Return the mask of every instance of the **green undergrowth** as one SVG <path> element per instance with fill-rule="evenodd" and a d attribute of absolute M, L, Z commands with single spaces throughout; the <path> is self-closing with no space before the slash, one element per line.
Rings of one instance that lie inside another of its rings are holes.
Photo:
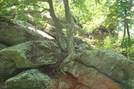
<path fill-rule="evenodd" d="M 123 44 L 122 43 L 122 39 L 120 38 L 111 38 L 107 37 L 106 39 L 102 41 L 98 40 L 92 40 L 88 41 L 88 45 L 89 43 L 91 45 L 93 49 L 101 49 L 110 50 L 122 55 L 128 58 L 129 59 L 134 61 L 134 54 L 133 56 L 134 52 L 134 39 L 131 39 L 131 43 L 129 47 L 127 40 L 126 42 L 125 40 Z"/>

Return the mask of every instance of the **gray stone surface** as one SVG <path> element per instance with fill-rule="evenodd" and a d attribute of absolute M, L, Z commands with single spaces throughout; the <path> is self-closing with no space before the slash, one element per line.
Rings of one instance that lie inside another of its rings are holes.
<path fill-rule="evenodd" d="M 77 80 L 77 84 L 74 89 L 82 89 L 80 88 L 85 89 L 120 89 L 120 84 L 118 84 L 113 80 L 104 74 L 97 70 L 93 67 L 89 67 L 79 62 L 74 62 L 74 65 L 73 63 L 71 64 L 70 65 L 71 68 L 67 68 L 69 69 L 67 71 L 71 74 L 72 74 L 75 80 L 76 80 L 75 83 Z"/>
<path fill-rule="evenodd" d="M 6 60 L 6 58 L 5 57 L 0 55 L 0 80 L 1 82 L 7 80 L 5 79 L 9 78 L 14 75 L 14 73 L 17 69 L 17 68 L 14 63 L 14 62 Z"/>
<path fill-rule="evenodd" d="M 30 69 L 32 70 L 28 70 L 21 73 L 5 81 L 5 86 L 3 86 L 7 89 L 47 89 L 49 88 L 47 87 L 53 83 L 53 80 L 48 76 L 42 73 L 37 69 Z"/>
<path fill-rule="evenodd" d="M 54 64 L 58 62 L 59 60 L 60 62 L 60 56 L 61 58 L 60 54 L 61 52 L 59 47 L 54 42 L 50 41 L 31 41 L 27 42 L 13 46 L 6 48 L 0 51 L 0 54 L 6 57 L 8 59 L 6 60 L 11 60 L 15 63 L 18 68 L 29 68 L 38 67 L 44 65 Z"/>
<path fill-rule="evenodd" d="M 32 26 L 32 25 L 26 23 L 21 21 L 16 21 L 16 22 L 15 24 L 11 22 L 9 24 L 9 22 L 5 20 L 6 21 L 2 20 L 4 21 L 0 21 L 0 41 L 9 45 L 14 45 L 22 43 L 27 41 L 38 40 L 45 40 L 43 39 L 48 38 L 48 36 L 47 38 L 48 34 L 45 34 L 45 33 L 38 30 L 33 27 Z M 50 38 L 51 40 L 51 37 Z"/>
<path fill-rule="evenodd" d="M 106 50 L 96 50 L 92 51 L 85 51 L 81 54 L 77 60 L 78 61 L 83 64 L 87 66 L 88 67 L 94 68 L 95 69 L 101 73 L 107 76 L 111 79 L 117 82 L 119 82 L 123 85 L 124 84 L 123 81 L 129 82 L 128 81 L 128 79 L 132 79 L 134 76 L 134 61 L 132 61 L 128 59 L 123 56 L 116 53 L 112 51 Z M 129 84 L 132 86 L 133 86 L 133 83 Z"/>

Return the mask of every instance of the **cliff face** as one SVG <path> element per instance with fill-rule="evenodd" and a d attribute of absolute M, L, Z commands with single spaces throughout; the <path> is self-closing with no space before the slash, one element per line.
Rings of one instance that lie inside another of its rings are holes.
<path fill-rule="evenodd" d="M 78 54 L 74 55 L 73 60 L 68 62 L 69 63 L 64 64 L 62 69 L 58 68 L 60 64 L 64 60 L 65 60 L 68 55 L 67 53 L 62 52 L 60 48 L 54 39 L 54 38 L 43 32 L 36 29 L 30 25 L 25 26 L 23 22 L 21 23 L 16 22 L 17 24 L 11 22 L 6 20 L 1 20 L 0 23 L 0 79 L 1 83 L 0 84 L 0 88 L 9 89 L 133 89 L 134 87 L 134 61 L 132 61 L 114 52 L 107 50 L 83 50 L 83 52 Z"/>

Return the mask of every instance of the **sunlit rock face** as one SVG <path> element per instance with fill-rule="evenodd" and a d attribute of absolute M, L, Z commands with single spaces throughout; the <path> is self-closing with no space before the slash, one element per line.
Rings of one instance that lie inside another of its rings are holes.
<path fill-rule="evenodd" d="M 134 62 L 128 59 L 123 56 L 116 53 L 112 51 L 106 50 L 96 50 L 94 51 L 86 51 L 81 54 L 81 58 L 79 59 L 78 60 L 88 66 L 91 66 L 95 68 L 99 71 L 100 71 L 108 76 L 109 76 L 114 79 L 121 82 L 122 81 L 125 79 L 129 78 L 134 76 L 134 71 L 129 71 L 134 69 L 133 64 L 134 66 Z"/>
<path fill-rule="evenodd" d="M 36 29 L 31 25 L 25 22 L 21 21 L 14 21 L 14 23 L 12 22 L 8 23 L 10 22 L 4 18 L 3 20 L 0 20 L 0 42 L 2 42 L 8 45 L 14 45 L 22 43 L 27 41 L 38 40 L 51 39 L 55 39 L 44 32 L 40 31 Z"/>
<path fill-rule="evenodd" d="M 44 65 L 54 64 L 58 62 L 61 56 L 60 57 L 61 52 L 59 47 L 54 42 L 50 41 L 29 41 L 27 42 L 13 46 L 6 48 L 0 51 L 0 54 L 6 57 L 8 59 L 6 60 L 11 60 L 15 63 L 18 68 L 29 68 L 38 67 Z"/>
<path fill-rule="evenodd" d="M 43 70 L 47 72 L 42 72 L 38 70 L 39 69 L 35 70 L 37 71 L 30 69 L 21 73 L 14 77 L 8 79 L 5 83 L 5 87 L 9 88 L 13 88 L 17 87 L 16 89 L 20 87 L 20 88 L 24 89 L 25 87 L 31 89 L 39 89 L 42 87 L 45 89 L 45 87 L 47 87 L 46 89 L 78 89 L 82 88 L 87 89 L 126 89 L 130 86 L 133 87 L 133 81 L 134 71 L 132 71 L 134 67 L 134 62 L 129 60 L 122 56 L 117 54 L 114 52 L 107 50 L 98 50 L 90 51 L 88 50 L 75 56 L 75 60 L 72 61 L 64 65 L 63 70 L 65 71 L 63 74 L 61 70 L 53 75 L 54 76 L 59 78 L 48 77 L 48 76 L 52 76 L 52 72 L 47 74 L 49 75 L 47 76 L 46 74 L 49 69 L 47 70 Z M 36 79 L 40 74 L 41 74 L 40 78 Z M 46 81 L 42 83 L 45 85 L 41 85 L 43 84 L 39 81 Z M 126 82 L 129 82 L 129 85 L 126 84 Z M 31 86 L 34 82 L 34 86 L 31 87 Z M 21 83 L 16 83 L 19 81 Z M 62 74 L 58 73 L 61 72 Z M 41 76 L 43 76 L 45 77 L 41 77 Z M 51 82 L 48 81 L 52 80 L 51 81 Z M 47 80 L 45 79 L 48 78 Z"/>
<path fill-rule="evenodd" d="M 128 59 L 127 59 L 121 55 L 118 54 L 112 51 L 106 50 L 98 50 L 90 51 L 88 50 L 78 55 L 77 56 L 76 61 L 71 62 L 64 66 L 64 70 L 68 72 L 72 76 L 73 80 L 75 80 L 76 85 L 71 86 L 76 88 L 77 89 L 81 88 L 88 89 L 126 89 L 129 87 L 134 87 L 133 81 L 134 73 L 134 62 Z M 129 82 L 130 81 L 132 82 Z"/>
<path fill-rule="evenodd" d="M 27 25 L 20 21 L 17 21 L 14 23 L 4 19 L 5 20 L 0 20 L 0 69 L 0 88 L 11 89 L 133 89 L 134 87 L 134 61 L 132 61 L 112 51 L 106 50 L 89 50 L 87 45 L 81 43 L 83 43 L 84 42 L 78 39 L 78 44 L 76 40 L 77 47 L 79 52 L 72 57 L 73 59 L 64 64 L 62 68 L 57 67 L 61 64 L 59 63 L 64 63 L 63 59 L 64 60 L 68 58 L 68 53 L 62 51 L 56 42 L 52 40 L 51 36 L 36 29 L 32 26 L 28 24 Z M 4 83 L 4 86 L 1 86 L 1 82 Z"/>
<path fill-rule="evenodd" d="M 118 84 L 110 78 L 96 70 L 96 69 L 89 67 L 86 66 L 78 62 L 75 62 L 75 64 L 71 63 L 73 64 L 68 65 L 69 69 L 67 71 L 69 72 L 66 72 L 66 75 L 63 75 L 59 77 L 57 81 L 56 81 L 51 85 L 49 89 L 121 89 L 120 86 L 120 84 Z"/>

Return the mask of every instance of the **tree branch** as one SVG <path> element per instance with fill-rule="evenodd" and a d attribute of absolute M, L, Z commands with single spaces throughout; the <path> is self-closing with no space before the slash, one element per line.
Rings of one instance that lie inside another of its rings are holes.
<path fill-rule="evenodd" d="M 56 17 L 53 5 L 53 1 L 52 0 L 48 0 L 48 2 L 50 10 L 50 14 L 54 22 L 56 29 L 57 36 L 56 39 L 58 41 L 59 45 L 63 51 L 66 51 L 66 45 L 67 47 L 65 39 L 64 37 L 65 37 L 63 33 L 62 34 L 62 29 L 58 18 Z"/>
<path fill-rule="evenodd" d="M 36 12 L 41 13 L 45 11 L 45 10 L 49 11 L 50 10 L 45 8 L 44 10 L 40 11 L 29 11 L 16 14 L 4 15 L 0 15 L 1 16 L 11 16 L 23 14 L 30 13 L 38 13 Z"/>

